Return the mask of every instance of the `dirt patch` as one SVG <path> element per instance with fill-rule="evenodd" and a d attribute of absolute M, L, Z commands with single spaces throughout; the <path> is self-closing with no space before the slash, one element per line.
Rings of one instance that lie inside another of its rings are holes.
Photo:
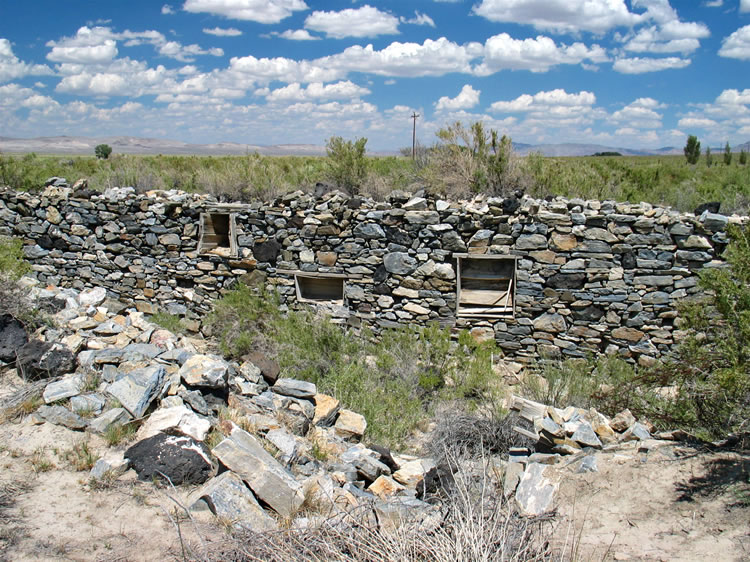
<path fill-rule="evenodd" d="M 566 550 L 573 558 L 581 560 L 716 560 L 746 560 L 750 558 L 750 452 L 710 451 L 666 443 L 646 451 L 634 444 L 620 452 L 597 454 L 597 472 L 576 474 L 574 464 L 561 480 L 555 534 L 557 546 L 567 545 Z"/>

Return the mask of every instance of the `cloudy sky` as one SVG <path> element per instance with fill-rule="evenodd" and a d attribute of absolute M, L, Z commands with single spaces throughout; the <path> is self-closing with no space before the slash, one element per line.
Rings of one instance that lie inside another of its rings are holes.
<path fill-rule="evenodd" d="M 431 145 L 436 129 L 451 122 L 480 120 L 522 143 L 581 142 L 623 147 L 683 146 L 688 133 L 714 145 L 750 141 L 750 0 L 217 0 L 155 1 L 3 0 L 0 4 L 0 137 L 135 135 L 205 143 L 227 141 L 252 144 L 323 144 L 329 136 L 367 137 L 370 149 L 397 149 L 411 144 L 412 112 L 418 113 L 418 139 Z"/>

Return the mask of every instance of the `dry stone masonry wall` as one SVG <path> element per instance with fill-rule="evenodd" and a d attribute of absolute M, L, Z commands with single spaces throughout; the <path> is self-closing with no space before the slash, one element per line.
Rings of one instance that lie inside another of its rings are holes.
<path fill-rule="evenodd" d="M 149 313 L 161 310 L 184 317 L 194 332 L 213 301 L 239 281 L 276 287 L 286 306 L 309 302 L 325 305 L 336 319 L 354 326 L 365 323 L 378 328 L 435 321 L 445 326 L 470 329 L 476 338 L 494 338 L 507 355 L 523 361 L 538 356 L 582 357 L 589 353 L 613 353 L 647 365 L 678 341 L 675 304 L 697 291 L 698 270 L 721 265 L 728 223 L 744 223 L 746 218 L 706 212 L 698 216 L 651 205 L 593 201 L 480 198 L 460 203 L 394 191 L 386 203 L 351 197 L 335 190 L 318 197 L 298 191 L 266 204 L 221 204 L 209 196 L 162 190 L 138 194 L 131 188 L 114 188 L 101 193 L 72 190 L 59 180 L 40 194 L 0 191 L 0 234 L 23 238 L 25 254 L 40 282 L 76 288 L 105 287 L 109 296 Z"/>

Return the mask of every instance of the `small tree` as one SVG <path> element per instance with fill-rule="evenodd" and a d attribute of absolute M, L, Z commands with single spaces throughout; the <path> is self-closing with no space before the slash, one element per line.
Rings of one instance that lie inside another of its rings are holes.
<path fill-rule="evenodd" d="M 97 159 L 108 159 L 108 158 L 112 152 L 112 148 L 106 144 L 99 144 L 94 148 L 95 155 Z"/>
<path fill-rule="evenodd" d="M 711 167 L 713 163 L 713 158 L 712 156 L 710 147 L 707 147 L 705 153 L 706 163 L 707 167 Z"/>
<path fill-rule="evenodd" d="M 368 139 L 364 137 L 353 141 L 349 140 L 345 141 L 341 136 L 333 136 L 327 140 L 326 144 L 328 176 L 336 185 L 347 190 L 352 194 L 356 194 L 364 181 L 367 173 L 367 164 L 365 147 Z"/>
<path fill-rule="evenodd" d="M 686 159 L 689 164 L 696 164 L 701 154 L 700 143 L 695 135 L 689 135 L 687 141 L 686 145 L 684 148 L 684 152 Z"/>
<path fill-rule="evenodd" d="M 743 148 L 740 152 L 739 159 L 739 164 L 744 166 L 747 162 L 747 154 L 746 152 Z"/>
<path fill-rule="evenodd" d="M 724 148 L 723 159 L 723 161 L 725 165 L 730 165 L 732 160 L 732 155 L 729 143 L 727 141 Z"/>

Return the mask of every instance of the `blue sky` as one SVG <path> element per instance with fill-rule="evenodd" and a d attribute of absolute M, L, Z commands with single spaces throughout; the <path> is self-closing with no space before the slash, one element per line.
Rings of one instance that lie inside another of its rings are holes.
<path fill-rule="evenodd" d="M 395 149 L 411 144 L 411 113 L 418 113 L 418 139 L 424 144 L 434 143 L 436 129 L 458 120 L 465 122 L 479 120 L 523 143 L 581 142 L 635 148 L 682 146 L 689 133 L 714 146 L 750 141 L 750 0 L 405 0 L 335 1 L 297 0 L 74 1 L 0 1 L 0 137 L 135 135 L 204 143 L 228 141 L 251 144 L 322 144 L 332 135 L 369 138 L 368 149 Z"/>

